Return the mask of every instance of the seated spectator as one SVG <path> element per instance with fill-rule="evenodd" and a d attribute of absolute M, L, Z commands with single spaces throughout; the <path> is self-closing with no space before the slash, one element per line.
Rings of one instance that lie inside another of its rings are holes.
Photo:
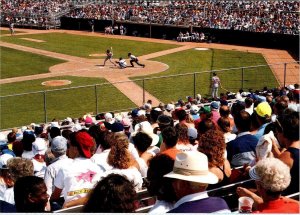
<path fill-rule="evenodd" d="M 278 122 L 281 127 L 278 131 L 277 137 L 279 142 L 285 149 L 280 151 L 275 141 L 272 142 L 272 151 L 275 157 L 279 159 L 289 166 L 292 179 L 289 187 L 284 192 L 285 195 L 297 192 L 299 192 L 299 147 L 300 149 L 299 140 L 299 113 L 287 109 L 284 115 L 278 118 Z"/>
<path fill-rule="evenodd" d="M 34 169 L 32 161 L 28 159 L 22 158 L 16 157 L 18 158 L 12 158 L 7 161 L 7 165 L 9 177 L 9 181 L 6 181 L 6 186 L 7 186 L 1 197 L 2 200 L 11 204 L 15 204 L 14 197 L 14 192 L 13 187 L 16 181 L 20 178 L 26 176 L 33 176 L 34 174 Z"/>
<path fill-rule="evenodd" d="M 224 117 L 220 117 L 217 122 L 219 128 L 222 133 L 223 131 L 223 133 L 225 139 L 225 143 L 227 143 L 236 138 L 236 134 L 231 133 L 230 123 L 229 119 Z"/>
<path fill-rule="evenodd" d="M 219 103 L 215 101 L 213 101 L 210 106 L 211 108 L 211 110 L 212 118 L 211 118 L 214 123 L 217 124 L 217 122 L 220 117 L 219 109 L 220 107 Z"/>
<path fill-rule="evenodd" d="M 151 153 L 151 151 L 146 151 L 148 150 L 152 147 L 156 147 L 157 148 L 157 152 L 159 152 L 159 149 L 155 146 L 151 146 L 152 142 L 152 138 L 147 134 L 143 132 L 139 132 L 132 137 L 133 143 L 138 152 L 139 156 L 138 160 L 137 158 L 136 160 L 138 164 L 140 173 L 141 173 L 142 177 L 146 177 L 148 168 L 148 163 L 151 158 L 157 154 L 155 153 Z"/>
<path fill-rule="evenodd" d="M 299 213 L 300 206 L 299 202 L 285 197 L 281 196 L 282 192 L 288 187 L 291 181 L 290 171 L 288 166 L 278 159 L 274 158 L 265 158 L 267 159 L 260 160 L 255 166 L 250 169 L 249 174 L 251 178 L 255 180 L 257 189 L 258 195 L 254 193 L 247 189 L 240 187 L 237 188 L 237 192 L 239 196 L 247 196 L 253 198 L 255 203 L 253 207 L 254 207 L 254 213 Z"/>
<path fill-rule="evenodd" d="M 55 157 L 55 160 L 48 166 L 47 167 L 45 174 L 44 180 L 47 187 L 47 192 L 50 196 L 54 190 L 54 181 L 57 176 L 60 169 L 72 163 L 72 159 L 68 158 L 66 154 L 67 148 L 67 139 L 61 136 L 57 136 L 52 140 L 51 149 L 52 152 Z"/>
<path fill-rule="evenodd" d="M 46 169 L 45 154 L 47 148 L 45 140 L 42 138 L 36 138 L 36 139 L 32 144 L 32 151 L 34 155 L 34 156 L 32 159 L 32 160 L 34 167 L 34 175 L 38 177 L 44 178 L 45 173 Z"/>
<path fill-rule="evenodd" d="M 220 131 L 216 130 L 210 130 L 200 136 L 199 141 L 198 151 L 206 155 L 208 158 L 209 171 L 215 174 L 218 178 L 218 183 L 216 184 L 208 185 L 208 190 L 212 189 L 229 184 L 229 180 L 231 173 L 231 169 L 230 164 L 226 157 L 226 145 L 224 140 L 223 135 Z"/>
<path fill-rule="evenodd" d="M 129 145 L 129 141 L 126 135 L 122 133 L 115 133 L 113 137 L 113 145 L 111 145 L 111 149 L 108 156 L 107 161 L 108 159 L 108 164 L 112 166 L 114 168 L 113 169 L 106 171 L 102 176 L 104 177 L 112 173 L 126 176 L 129 181 L 132 181 L 135 187 L 136 191 L 140 190 L 142 187 L 143 182 L 141 174 L 138 169 L 138 165 L 135 161 L 133 157 L 130 153 L 128 149 Z"/>
<path fill-rule="evenodd" d="M 256 117 L 256 119 L 258 123 L 259 127 L 257 131 L 254 136 L 258 138 L 256 139 L 260 139 L 260 138 L 264 133 L 265 128 L 269 123 L 271 119 L 272 111 L 271 107 L 270 106 L 267 102 L 262 102 L 255 108 L 255 112 L 254 113 Z"/>
<path fill-rule="evenodd" d="M 202 136 L 201 135 L 206 133 L 207 131 L 213 129 L 211 130 L 215 130 L 216 128 L 215 123 L 210 119 L 203 119 L 205 120 L 201 120 L 201 121 L 198 125 L 197 132 L 198 130 L 198 136 Z"/>
<path fill-rule="evenodd" d="M 94 186 L 100 179 L 100 176 L 103 172 L 98 165 L 97 165 L 90 160 L 95 150 L 96 145 L 92 137 L 85 131 L 81 130 L 82 131 L 71 133 L 70 138 L 69 147 L 67 151 L 68 158 L 74 159 L 72 163 L 60 169 L 54 181 L 55 187 L 50 199 L 52 201 L 56 201 L 60 198 L 62 191 L 64 196 L 65 202 L 78 199 L 87 195 L 87 194 Z"/>
<path fill-rule="evenodd" d="M 162 214 L 167 212 L 173 208 L 176 201 L 175 194 L 172 185 L 172 179 L 162 177 L 166 174 L 172 171 L 174 164 L 174 159 L 165 154 L 160 154 L 150 159 L 149 166 L 147 174 L 147 179 L 149 183 L 147 185 L 147 189 L 150 195 L 156 196 L 156 202 L 150 210 L 149 214 Z"/>
<path fill-rule="evenodd" d="M 93 162 L 99 166 L 103 171 L 111 170 L 113 168 L 112 166 L 108 164 L 108 160 L 107 159 L 114 139 L 113 138 L 114 133 L 108 132 L 106 132 L 105 135 L 100 143 L 98 147 L 98 149 L 100 148 L 99 152 L 96 152 L 91 158 L 92 162 Z"/>
<path fill-rule="evenodd" d="M 15 132 L 11 132 L 7 134 L 8 148 L 10 150 L 12 150 L 13 143 L 16 141 L 16 133 Z"/>
<path fill-rule="evenodd" d="M 91 192 L 88 197 L 87 202 L 84 207 L 83 212 L 92 213 L 133 213 L 136 208 L 136 193 L 133 182 L 130 182 L 126 177 L 116 174 L 110 174 L 101 180 Z"/>
<path fill-rule="evenodd" d="M 45 208 L 47 204 L 49 196 L 47 193 L 47 188 L 42 178 L 34 176 L 26 176 L 18 179 L 15 184 L 14 189 L 15 197 L 14 195 L 15 204 L 17 212 L 28 212 L 26 213 L 33 212 L 45 212 Z"/>
<path fill-rule="evenodd" d="M 30 131 L 27 130 L 23 132 L 23 137 L 21 141 L 23 145 L 23 149 L 22 158 L 32 159 L 34 156 L 34 155 L 32 151 L 32 144 L 35 140 L 36 139 L 34 133 Z"/>
<path fill-rule="evenodd" d="M 208 162 L 207 156 L 197 151 L 193 151 L 189 152 L 185 152 L 177 154 L 173 169 L 173 171 L 163 176 L 165 177 L 173 179 L 172 185 L 174 190 L 177 201 L 174 206 L 174 209 L 170 210 L 169 213 L 213 213 L 220 212 L 229 213 L 230 211 L 226 202 L 222 198 L 216 197 L 209 197 L 205 191 L 207 188 L 208 184 L 216 184 L 218 181 L 218 177 L 214 174 L 209 171 Z M 201 174 L 197 173 L 201 171 Z"/>
<path fill-rule="evenodd" d="M 161 153 L 170 156 L 174 161 L 176 157 L 176 155 L 180 152 L 181 152 L 180 150 L 176 148 L 177 143 L 178 139 L 178 134 L 175 129 L 175 128 L 170 126 L 162 130 L 162 132 L 163 142 L 160 149 Z"/>
<path fill-rule="evenodd" d="M 190 151 L 195 150 L 193 145 L 190 143 L 188 135 L 188 126 L 186 124 L 182 123 L 179 123 L 175 125 L 175 129 L 178 136 L 178 142 L 177 140 L 176 148 L 181 151 Z"/>
<path fill-rule="evenodd" d="M 237 138 L 227 143 L 227 157 L 232 167 L 236 167 L 241 166 L 245 164 L 248 164 L 257 157 L 255 155 L 255 150 L 258 140 L 255 136 L 251 135 L 249 131 L 251 125 L 250 114 L 244 110 L 243 110 L 236 114 L 235 115 L 234 121 L 238 131 Z"/>

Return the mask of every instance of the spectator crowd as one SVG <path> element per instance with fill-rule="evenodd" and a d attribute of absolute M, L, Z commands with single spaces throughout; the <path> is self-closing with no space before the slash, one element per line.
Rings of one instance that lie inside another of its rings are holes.
<path fill-rule="evenodd" d="M 227 29 L 256 32 L 287 34 L 299 35 L 299 1 L 227 1 L 223 0 L 219 1 L 194 0 L 186 1 L 159 1 L 156 3 L 149 1 L 90 1 L 85 1 L 77 7 L 68 0 L 42 1 L 33 1 L 35 0 L 26 1 L 22 0 L 14 1 L 1 0 L 1 12 L 7 15 L 2 15 L 2 20 L 13 19 L 18 14 L 23 14 L 20 19 L 25 19 L 26 15 L 34 15 L 54 13 L 69 11 L 66 15 L 67 17 L 106 20 L 127 21 L 142 23 L 146 23 L 170 25 L 174 25 L 197 26 L 202 28 Z M 39 20 L 22 20 L 25 21 L 36 22 Z M 14 20 L 17 22 L 21 20 Z"/>
<path fill-rule="evenodd" d="M 299 213 L 299 202 L 283 196 L 299 192 L 299 100 L 300 92 L 299 85 L 295 84 L 284 88 L 267 89 L 245 92 L 241 90 L 235 94 L 231 93 L 223 94 L 209 103 L 198 94 L 196 98 L 187 97 L 187 101 L 180 100 L 165 105 L 161 103 L 158 107 L 153 107 L 151 100 L 127 113 L 101 113 L 95 116 L 87 114 L 78 119 L 67 118 L 61 121 L 54 119 L 48 124 L 32 124 L 0 134 L 1 153 L 0 158 L 1 175 L 0 180 L 0 199 L 2 212 L 46 212 L 83 204 L 82 212 L 134 212 L 139 206 L 137 193 L 145 186 L 150 195 L 156 197 L 156 201 L 149 213 L 181 212 L 205 213 L 216 212 L 230 212 L 229 203 L 220 197 L 210 197 L 207 191 L 235 182 L 239 177 L 255 180 L 256 189 L 239 186 L 236 191 L 237 195 L 250 197 L 254 200 L 253 211 L 260 213 Z M 242 167 L 238 176 L 234 170 L 237 167 Z"/>
<path fill-rule="evenodd" d="M 107 20 L 112 19 L 119 21 L 129 21 L 142 23 L 146 23 L 170 25 L 183 25 L 187 26 L 192 25 L 204 28 L 227 29 L 256 32 L 262 32 L 286 34 L 299 34 L 299 2 L 295 1 L 168 1 L 170 2 L 161 1 L 160 4 L 153 4 L 142 1 L 133 5 L 128 4 L 124 0 L 124 4 L 91 4 L 81 8 L 77 8 L 68 15 L 71 17 L 78 18 L 101 19 Z"/>

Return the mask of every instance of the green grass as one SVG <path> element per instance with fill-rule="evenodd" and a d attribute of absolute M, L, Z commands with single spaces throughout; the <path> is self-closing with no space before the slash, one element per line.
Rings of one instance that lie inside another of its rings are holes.
<path fill-rule="evenodd" d="M 168 49 L 178 47 L 177 45 L 163 44 L 148 42 L 142 42 L 129 40 L 125 40 L 104 38 L 93 36 L 82 36 L 63 33 L 51 33 L 47 34 L 41 34 L 23 35 L 11 37 L 2 37 L 1 40 L 5 42 L 8 42 L 31 47 L 39 49 L 51 51 L 65 54 L 75 56 L 89 58 L 96 58 L 88 56 L 91 54 L 105 54 L 105 51 L 111 47 L 113 47 L 114 57 L 117 58 L 122 57 L 127 59 L 127 53 L 131 51 L 134 55 L 139 56 L 151 53 Z M 41 40 L 46 41 L 41 43 L 34 42 L 21 39 L 22 38 L 29 38 Z"/>
<path fill-rule="evenodd" d="M 137 77 L 140 78 L 149 78 L 157 76 L 163 76 L 179 74 L 184 76 L 176 77 L 162 78 L 144 81 L 146 90 L 150 92 L 159 99 L 164 102 L 175 101 L 188 95 L 194 96 L 194 74 L 183 75 L 189 73 L 194 73 L 199 72 L 195 77 L 195 94 L 199 93 L 204 96 L 210 96 L 210 87 L 211 73 L 203 72 L 204 71 L 218 70 L 222 69 L 243 67 L 259 65 L 265 65 L 266 63 L 262 55 L 258 54 L 235 51 L 215 50 L 199 51 L 193 49 L 171 54 L 152 59 L 158 61 L 168 64 L 171 67 L 166 71 L 158 75 L 158 74 Z M 248 69 L 244 71 L 244 83 L 243 87 L 246 91 L 249 88 L 259 89 L 265 86 L 274 87 L 278 85 L 272 71 L 267 66 L 253 69 Z M 242 69 L 238 70 L 234 70 L 221 72 L 217 72 L 217 73 L 221 80 L 223 87 L 227 90 L 233 91 L 235 92 L 242 88 Z M 136 81 L 136 83 L 142 86 L 142 81 Z M 226 92 L 225 90 L 221 89 L 221 92 Z M 136 77 L 131 79 L 136 79 Z"/>
<path fill-rule="evenodd" d="M 49 73 L 49 67 L 53 66 L 53 65 L 65 62 L 65 61 L 44 56 L 30 53 L 17 50 L 4 47 L 0 47 L 1 59 L 1 73 L 0 75 L 1 79 L 22 76 L 32 75 L 36 74 Z"/>
<path fill-rule="evenodd" d="M 202 71 L 217 70 L 227 68 L 242 67 L 265 64 L 266 63 L 262 55 L 244 52 L 217 50 L 199 51 L 192 49 L 167 55 L 152 59 L 169 65 L 169 69 L 163 73 L 140 77 L 136 77 L 132 79 L 171 75 L 183 75 L 178 77 L 160 78 L 145 81 L 145 89 L 165 103 L 194 94 L 194 74 L 186 75 L 188 73 L 193 73 L 198 72 L 195 76 L 195 93 L 199 93 L 204 96 L 209 96 L 209 86 L 211 78 L 211 73 Z M 91 36 L 82 36 L 59 33 L 49 33 L 51 34 L 31 35 L 26 35 L 11 37 L 1 37 L 2 42 L 3 41 L 61 53 L 76 56 L 89 58 L 89 54 L 104 53 L 106 49 L 112 46 L 114 50 L 115 57 L 123 56 L 127 55 L 128 50 L 133 50 L 134 54 L 138 56 L 176 47 L 176 45 L 170 45 L 123 40 L 102 38 Z M 65 91 L 46 92 L 47 120 L 49 121 L 53 118 L 63 119 L 68 116 L 73 117 L 78 117 L 89 112 L 101 112 L 133 108 L 135 105 L 130 100 L 114 87 L 110 84 L 97 87 L 98 110 L 96 111 L 95 94 L 95 89 L 93 86 L 85 88 L 65 90 Z M 1 98 L 1 129 L 16 126 L 26 125 L 32 122 L 44 122 L 45 118 L 44 114 L 44 92 L 31 95 L 24 95 L 16 97 L 11 97 Z M 41 82 L 45 81 L 50 79 L 44 79 L 1 85 L 1 96 L 6 95 L 55 89 L 105 83 L 105 79 L 91 78 L 83 78 L 69 76 L 52 78 L 51 80 L 58 79 L 67 79 L 72 81 L 71 85 L 56 88 L 42 86 Z M 269 67 L 262 67 L 244 71 L 244 89 L 252 88 L 256 90 L 265 86 L 274 87 L 278 85 Z M 242 69 L 223 72 L 217 72 L 224 87 L 235 92 L 242 87 Z M 47 41 L 44 43 L 38 43 L 20 39 L 22 37 L 37 39 Z M 2 52 L 1 60 L 1 64 L 10 63 L 12 68 L 13 62 L 12 58 L 5 60 Z M 20 68 L 19 75 L 24 75 L 23 70 L 29 65 L 16 65 L 16 69 Z M 30 64 L 35 64 L 42 59 L 39 58 L 32 60 Z M 142 81 L 136 81 L 137 84 L 142 85 Z M 7 70 L 7 75 L 12 70 Z M 3 51 L 8 53 L 10 49 Z"/>
<path fill-rule="evenodd" d="M 45 91 L 46 97 L 47 120 L 50 121 L 54 118 L 63 119 L 68 116 L 73 117 L 78 117 L 89 112 L 96 113 L 95 90 L 94 86 L 76 89 L 72 89 L 61 91 L 46 91 L 49 90 L 63 88 L 107 83 L 104 79 L 92 78 L 83 78 L 68 76 L 64 77 L 57 77 L 49 79 L 44 79 L 7 84 L 1 85 L 1 95 L 40 91 Z M 1 98 L 1 122 L 0 129 L 17 126 L 26 125 L 32 122 L 44 122 L 45 118 L 44 105 L 44 92 L 35 93 L 35 94 Z M 117 110 L 133 108 L 135 106 L 131 101 L 112 85 L 108 84 L 97 87 L 98 108 L 97 112 L 104 112 L 113 110 Z M 41 85 L 41 82 L 49 80 L 55 80 L 57 79 L 65 79 L 73 81 L 71 85 L 58 87 L 48 87 Z"/>

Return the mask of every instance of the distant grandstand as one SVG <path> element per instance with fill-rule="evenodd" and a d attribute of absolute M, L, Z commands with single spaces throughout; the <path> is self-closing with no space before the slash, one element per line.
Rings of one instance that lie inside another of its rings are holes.
<path fill-rule="evenodd" d="M 146 0 L 142 1 L 124 0 L 65 0 L 45 1 L 31 0 L 25 2 L 21 0 L 11 1 L 7 0 L 3 0 L 1 6 L 1 25 L 7 25 L 12 22 L 17 26 L 22 27 L 30 27 L 47 29 L 60 27 L 60 21 L 61 17 L 68 17 L 84 19 L 106 20 L 117 21 L 123 21 L 137 23 L 183 26 L 191 26 L 204 28 L 236 30 L 240 31 L 259 32 L 280 34 L 299 35 L 299 1 L 204 1 L 160 1 Z"/>

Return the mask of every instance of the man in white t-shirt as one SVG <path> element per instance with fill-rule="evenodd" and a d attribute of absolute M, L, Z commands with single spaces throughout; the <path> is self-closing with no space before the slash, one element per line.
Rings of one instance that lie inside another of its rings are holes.
<path fill-rule="evenodd" d="M 98 165 L 92 162 L 90 158 L 91 158 L 95 150 L 96 145 L 92 137 L 85 131 L 81 131 L 70 134 L 70 143 L 68 151 L 68 156 L 74 160 L 67 166 L 65 166 L 59 170 L 58 174 L 54 181 L 55 188 L 51 196 L 50 200 L 55 201 L 59 199 L 62 192 L 63 191 L 65 203 L 74 200 L 84 197 L 91 191 L 100 179 L 103 172 Z"/>
<path fill-rule="evenodd" d="M 212 98 L 215 98 L 215 100 L 218 96 L 218 89 L 221 83 L 220 84 L 220 80 L 216 73 L 213 73 L 213 75 L 211 83 L 212 94 Z"/>

